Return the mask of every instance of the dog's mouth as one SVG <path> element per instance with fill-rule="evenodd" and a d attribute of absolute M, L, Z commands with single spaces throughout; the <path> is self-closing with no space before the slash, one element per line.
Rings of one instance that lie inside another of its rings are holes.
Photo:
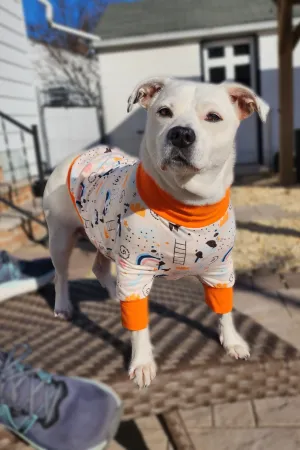
<path fill-rule="evenodd" d="M 191 163 L 189 159 L 182 151 L 174 149 L 171 153 L 169 157 L 164 160 L 162 166 L 162 170 L 167 170 L 167 167 L 171 167 L 174 168 L 179 169 L 183 168 L 188 169 L 194 172 L 198 172 L 199 170 Z"/>
<path fill-rule="evenodd" d="M 179 153 L 171 158 L 171 161 L 176 164 L 181 165 L 189 166 L 190 164 L 188 160 L 183 154 L 179 152 Z"/>

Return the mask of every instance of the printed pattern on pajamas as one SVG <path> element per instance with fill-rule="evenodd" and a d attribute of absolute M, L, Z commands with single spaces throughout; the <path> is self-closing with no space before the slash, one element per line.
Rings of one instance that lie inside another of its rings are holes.
<path fill-rule="evenodd" d="M 116 261 L 117 269 L 117 297 L 120 302 L 123 326 L 130 330 L 141 330 L 148 326 L 148 298 L 154 279 L 161 276 L 174 281 L 185 276 L 197 276 L 203 284 L 206 302 L 215 313 L 223 314 L 232 311 L 233 295 L 232 289 L 235 279 L 231 254 L 234 243 L 236 231 L 234 213 L 230 200 L 229 190 L 221 201 L 214 205 L 196 206 L 183 205 L 159 188 L 152 178 L 147 174 L 139 161 L 126 155 L 119 149 L 100 146 L 86 152 L 75 159 L 70 168 L 67 180 L 70 194 L 89 238 L 98 250 L 106 257 Z"/>

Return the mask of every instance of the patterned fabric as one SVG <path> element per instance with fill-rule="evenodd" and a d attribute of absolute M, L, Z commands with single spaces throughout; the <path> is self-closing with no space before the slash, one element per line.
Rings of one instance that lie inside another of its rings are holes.
<path fill-rule="evenodd" d="M 180 204 L 159 188 L 138 162 L 116 149 L 97 147 L 81 155 L 73 162 L 69 175 L 69 189 L 88 236 L 101 253 L 117 262 L 117 296 L 121 303 L 123 325 L 127 328 L 133 330 L 146 328 L 148 321 L 148 296 L 155 278 L 162 277 L 173 280 L 190 275 L 196 275 L 205 286 L 206 300 L 210 307 L 217 313 L 226 313 L 232 310 L 232 287 L 235 280 L 231 255 L 235 237 L 235 218 L 228 192 L 225 198 L 218 204 L 199 207 L 191 207 Z M 172 210 L 176 211 L 176 216 L 172 215 Z"/>

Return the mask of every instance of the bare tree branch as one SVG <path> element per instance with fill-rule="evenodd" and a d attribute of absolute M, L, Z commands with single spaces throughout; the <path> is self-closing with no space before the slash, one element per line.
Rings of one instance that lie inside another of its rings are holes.
<path fill-rule="evenodd" d="M 36 62 L 36 68 L 45 87 L 67 87 L 67 89 L 79 95 L 83 104 L 100 106 L 101 93 L 99 89 L 99 80 L 98 65 L 95 59 L 87 58 L 88 47 L 87 42 L 77 36 L 60 32 L 51 28 L 48 25 L 36 30 L 39 39 L 45 43 L 43 47 L 45 57 Z M 95 24 L 95 19 L 104 11 L 107 1 L 101 0 L 83 0 L 77 5 L 76 18 L 78 28 L 89 32 Z M 66 0 L 58 0 L 57 4 L 59 21 L 68 25 L 74 20 L 74 16 Z"/>

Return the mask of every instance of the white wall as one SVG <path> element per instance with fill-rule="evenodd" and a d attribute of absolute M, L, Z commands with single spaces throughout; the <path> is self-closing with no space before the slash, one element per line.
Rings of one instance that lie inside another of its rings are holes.
<path fill-rule="evenodd" d="M 266 164 L 272 164 L 273 156 L 279 149 L 279 114 L 278 110 L 279 106 L 278 87 L 278 71 L 277 34 L 263 34 L 259 36 L 259 62 L 261 82 L 261 95 L 265 101 L 267 101 L 271 108 L 267 124 L 263 128 L 263 146 Z M 294 77 L 294 128 L 300 128 L 300 46 L 299 42 L 293 53 Z"/>
<path fill-rule="evenodd" d="M 51 167 L 55 167 L 59 163 L 67 156 L 80 151 L 95 142 L 99 140 L 100 136 L 96 108 L 92 107 L 78 107 L 74 108 L 52 107 L 46 107 L 44 112 L 45 114 L 45 121 L 46 133 L 48 140 Z"/>
<path fill-rule="evenodd" d="M 145 78 L 153 76 L 162 75 L 200 79 L 200 46 L 198 42 L 186 45 L 175 45 L 168 47 L 160 47 L 154 48 L 129 50 L 110 53 L 104 53 L 99 55 L 99 61 L 104 113 L 105 129 L 110 138 L 110 143 L 121 147 L 126 151 L 137 156 L 141 138 L 141 133 L 144 129 L 145 119 L 145 111 L 140 108 L 134 110 L 130 115 L 126 113 L 128 97 L 136 84 Z"/>
<path fill-rule="evenodd" d="M 0 110 L 7 114 L 12 116 L 24 124 L 30 126 L 38 123 L 35 90 L 33 83 L 33 72 L 29 56 L 29 46 L 26 34 L 21 0 L 1 0 L 0 5 Z M 21 179 L 25 177 L 26 171 L 22 166 L 24 166 L 24 160 L 22 146 L 19 129 L 11 125 L 6 122 L 10 148 L 12 153 L 12 163 L 17 168 L 16 173 L 17 178 Z M 8 172 L 8 160 L 6 152 L 6 146 L 0 119 L 0 164 L 3 168 L 6 179 L 10 179 Z M 24 135 L 30 166 L 32 173 L 36 173 L 36 166 L 32 139 L 30 135 Z"/>

